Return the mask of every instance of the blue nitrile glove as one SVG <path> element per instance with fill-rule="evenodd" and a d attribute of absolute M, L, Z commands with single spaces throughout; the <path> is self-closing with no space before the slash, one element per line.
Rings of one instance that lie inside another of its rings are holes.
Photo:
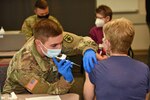
<path fill-rule="evenodd" d="M 83 66 L 85 71 L 89 73 L 91 72 L 94 67 L 94 63 L 95 65 L 97 63 L 96 54 L 92 49 L 88 49 L 90 50 L 86 50 L 83 56 Z"/>
<path fill-rule="evenodd" d="M 71 82 L 73 81 L 73 77 L 72 72 L 71 70 L 72 66 L 71 62 L 69 60 L 65 60 L 65 59 L 58 62 L 54 56 L 53 58 L 52 58 L 58 69 L 58 72 L 63 76 L 66 81 Z"/>

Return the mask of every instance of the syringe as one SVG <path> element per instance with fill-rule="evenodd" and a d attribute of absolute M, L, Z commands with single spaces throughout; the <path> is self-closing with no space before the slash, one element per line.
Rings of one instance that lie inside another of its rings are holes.
<path fill-rule="evenodd" d="M 64 54 L 62 54 L 61 57 L 56 56 L 57 59 L 62 60 L 67 58 L 65 57 L 68 57 Z M 80 67 L 80 65 L 75 63 L 71 61 L 71 64 L 76 65 L 74 66 Z M 66 61 L 67 61 L 68 60 L 66 60 Z"/>

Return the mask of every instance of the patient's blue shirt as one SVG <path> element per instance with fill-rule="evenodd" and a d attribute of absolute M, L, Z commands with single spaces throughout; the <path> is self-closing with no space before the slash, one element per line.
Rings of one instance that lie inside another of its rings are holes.
<path fill-rule="evenodd" d="M 96 99 L 99 100 L 145 100 L 146 93 L 149 91 L 150 87 L 149 82 L 150 84 L 149 69 L 147 65 L 139 61 L 133 59 L 127 56 L 112 56 L 108 58 L 108 59 L 100 61 L 95 66 L 93 70 L 89 75 L 90 80 L 95 86 Z"/>

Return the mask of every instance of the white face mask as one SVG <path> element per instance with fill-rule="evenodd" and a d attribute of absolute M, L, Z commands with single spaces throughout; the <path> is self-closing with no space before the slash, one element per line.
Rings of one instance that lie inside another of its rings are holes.
<path fill-rule="evenodd" d="M 47 51 L 46 53 L 41 47 L 41 49 L 44 55 L 50 58 L 58 56 L 61 52 L 61 49 L 48 49 L 41 43 Z"/>
<path fill-rule="evenodd" d="M 104 20 L 100 19 L 101 18 L 96 18 L 95 23 L 96 27 L 103 27 L 104 23 L 105 24 Z"/>

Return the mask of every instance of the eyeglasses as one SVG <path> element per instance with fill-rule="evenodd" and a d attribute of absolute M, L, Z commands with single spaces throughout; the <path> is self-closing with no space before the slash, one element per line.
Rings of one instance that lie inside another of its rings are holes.
<path fill-rule="evenodd" d="M 101 19 L 107 18 L 105 17 L 95 17 Z"/>

